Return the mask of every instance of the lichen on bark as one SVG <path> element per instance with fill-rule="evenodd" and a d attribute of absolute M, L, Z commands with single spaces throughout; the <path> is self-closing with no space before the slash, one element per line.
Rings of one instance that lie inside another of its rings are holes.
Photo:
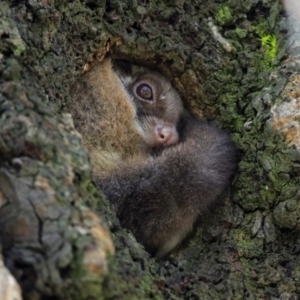
<path fill-rule="evenodd" d="M 64 299 L 237 299 L 250 298 L 296 299 L 300 293 L 299 278 L 299 175 L 299 150 L 296 141 L 298 121 L 293 113 L 286 120 L 284 111 L 292 111 L 289 105 L 297 98 L 297 75 L 299 64 L 296 40 L 300 30 L 296 26 L 290 38 L 290 53 L 288 57 L 285 46 L 287 24 L 298 23 L 283 16 L 279 1 L 264 0 L 230 1 L 85 1 L 28 1 L 1 1 L 0 6 L 0 79 L 0 190 L 1 240 L 5 262 L 19 281 L 27 298 L 36 298 L 49 296 Z M 169 259 L 155 262 L 136 242 L 131 234 L 121 228 L 108 202 L 92 184 L 92 170 L 88 154 L 82 147 L 80 137 L 73 127 L 68 108 L 72 103 L 69 93 L 69 86 L 79 75 L 108 52 L 114 58 L 121 58 L 157 69 L 171 80 L 190 110 L 196 115 L 215 121 L 231 133 L 241 152 L 240 172 L 229 197 L 203 224 L 191 239 Z M 116 252 L 114 257 L 107 259 L 114 252 L 106 229 L 111 232 Z M 274 61 L 274 49 L 278 52 Z M 108 263 L 108 274 L 104 272 Z M 285 63 L 278 64 L 285 57 Z"/>

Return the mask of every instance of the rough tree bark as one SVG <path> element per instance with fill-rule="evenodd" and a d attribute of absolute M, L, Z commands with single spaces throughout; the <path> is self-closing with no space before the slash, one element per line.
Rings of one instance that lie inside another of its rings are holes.
<path fill-rule="evenodd" d="M 283 15 L 280 2 L 272 0 L 203 1 L 199 0 L 176 1 L 52 0 L 0 1 L 0 233 L 4 262 L 21 285 L 24 297 L 30 299 L 288 299 L 297 299 L 300 293 L 300 253 L 299 132 L 299 48 L 296 42 L 300 31 L 297 18 L 288 19 Z M 132 235 L 120 227 L 112 209 L 105 198 L 94 188 L 88 153 L 83 148 L 67 108 L 72 104 L 67 87 L 91 64 L 109 52 L 115 58 L 122 58 L 158 69 L 171 79 L 188 107 L 196 114 L 219 123 L 231 133 L 241 152 L 240 172 L 229 198 L 203 225 L 189 242 L 169 260 L 155 261 L 136 243 Z M 290 53 L 286 48 L 286 35 L 289 25 L 293 25 L 289 43 Z"/>

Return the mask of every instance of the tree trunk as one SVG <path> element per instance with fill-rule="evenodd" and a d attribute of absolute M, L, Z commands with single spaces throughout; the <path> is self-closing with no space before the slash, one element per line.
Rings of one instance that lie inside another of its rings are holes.
<path fill-rule="evenodd" d="M 4 261 L 21 286 L 24 298 L 31 299 L 253 299 L 297 299 L 300 293 L 300 245 L 299 140 L 299 48 L 296 43 L 300 32 L 297 16 L 287 18 L 283 16 L 281 4 L 275 0 L 215 1 L 149 1 L 27 0 L 27 1 L 0 1 L 0 81 L 0 234 Z M 91 65 L 102 58 L 108 51 L 113 58 L 120 58 L 157 69 L 170 78 L 189 109 L 196 115 L 217 122 L 230 132 L 241 153 L 240 172 L 229 197 L 215 213 L 205 220 L 192 239 L 169 259 L 154 261 L 136 242 L 129 232 L 121 228 L 110 205 L 93 184 L 89 156 L 82 146 L 80 136 L 75 129 L 69 110 L 73 106 L 68 87 Z M 287 28 L 291 28 L 287 54 L 286 43 Z"/>

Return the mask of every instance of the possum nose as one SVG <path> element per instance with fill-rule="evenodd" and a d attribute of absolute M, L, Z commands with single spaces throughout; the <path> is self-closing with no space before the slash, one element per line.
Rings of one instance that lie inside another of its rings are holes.
<path fill-rule="evenodd" d="M 156 126 L 156 139 L 158 144 L 163 146 L 170 145 L 171 145 L 177 142 L 178 140 L 178 135 L 175 127 L 173 126 L 167 125 L 163 124 L 165 125 L 160 125 Z"/>

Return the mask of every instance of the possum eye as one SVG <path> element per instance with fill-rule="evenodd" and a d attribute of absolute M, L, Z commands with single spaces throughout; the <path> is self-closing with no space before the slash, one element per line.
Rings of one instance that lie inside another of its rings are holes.
<path fill-rule="evenodd" d="M 153 100 L 153 96 L 152 89 L 148 84 L 142 83 L 136 87 L 136 92 L 139 97 L 143 99 L 148 101 L 152 101 Z"/>

